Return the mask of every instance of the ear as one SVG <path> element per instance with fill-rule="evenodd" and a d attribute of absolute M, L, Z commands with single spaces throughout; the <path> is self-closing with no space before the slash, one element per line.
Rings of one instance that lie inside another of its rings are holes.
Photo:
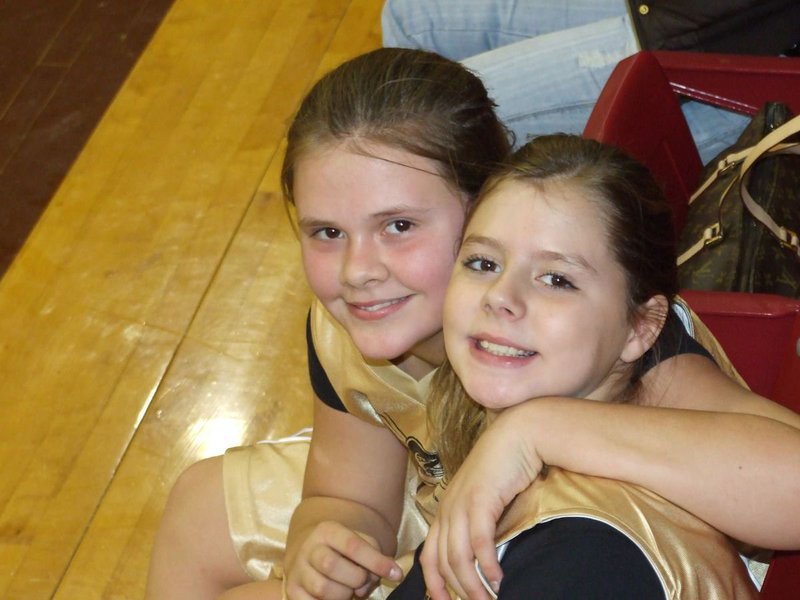
<path fill-rule="evenodd" d="M 652 347 L 661 331 L 668 315 L 669 303 L 666 297 L 659 295 L 651 298 L 641 306 L 634 317 L 628 337 L 620 357 L 624 362 L 631 363 L 637 360 Z"/>

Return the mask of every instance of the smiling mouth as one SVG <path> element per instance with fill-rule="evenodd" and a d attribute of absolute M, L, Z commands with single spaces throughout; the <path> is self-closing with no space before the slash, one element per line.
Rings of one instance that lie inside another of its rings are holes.
<path fill-rule="evenodd" d="M 399 298 L 368 305 L 366 304 L 351 303 L 351 306 L 363 311 L 368 312 L 377 312 L 379 311 L 400 303 L 406 300 L 408 298 L 406 297 Z"/>
<path fill-rule="evenodd" d="M 482 350 L 493 355 L 503 357 L 511 357 L 520 358 L 531 357 L 537 353 L 533 351 L 528 351 L 504 345 L 494 343 L 483 340 L 479 340 L 476 345 Z"/>

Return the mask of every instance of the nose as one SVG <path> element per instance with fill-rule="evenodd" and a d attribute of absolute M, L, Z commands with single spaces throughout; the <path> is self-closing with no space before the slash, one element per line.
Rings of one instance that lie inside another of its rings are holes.
<path fill-rule="evenodd" d="M 341 274 L 343 284 L 353 287 L 363 287 L 375 282 L 383 281 L 388 277 L 389 271 L 385 262 L 383 254 L 378 244 L 368 238 L 351 238 L 348 243 Z"/>
<path fill-rule="evenodd" d="M 483 298 L 483 307 L 486 312 L 500 318 L 513 320 L 523 317 L 526 311 L 526 307 L 521 295 L 518 283 L 512 273 L 505 271 L 488 285 Z"/>

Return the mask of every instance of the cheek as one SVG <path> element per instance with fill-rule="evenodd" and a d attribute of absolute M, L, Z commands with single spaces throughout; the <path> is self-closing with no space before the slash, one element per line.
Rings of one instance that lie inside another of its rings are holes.
<path fill-rule="evenodd" d="M 593 319 L 589 310 L 585 307 L 577 310 L 553 310 L 546 312 L 533 312 L 532 316 L 536 321 L 536 330 L 538 335 L 547 340 L 551 350 L 557 350 L 573 356 L 576 362 L 582 361 L 584 356 L 589 355 L 597 349 L 599 322 L 597 318 Z"/>
<path fill-rule="evenodd" d="M 459 287 L 457 281 L 453 278 L 447 288 L 443 308 L 443 328 L 446 340 L 449 332 L 453 331 L 458 322 L 458 316 L 461 312 L 459 303 L 460 297 L 458 289 Z"/>
<path fill-rule="evenodd" d="M 454 366 L 460 364 L 460 348 L 458 344 L 467 328 L 468 319 L 465 310 L 467 306 L 464 300 L 464 296 L 461 292 L 461 287 L 456 279 L 452 279 L 446 293 L 442 317 L 444 339 L 446 351 L 450 358 L 451 362 Z"/>
<path fill-rule="evenodd" d="M 585 368 L 594 368 L 605 369 L 608 364 L 609 359 L 613 360 L 617 351 L 620 333 L 613 315 L 599 313 L 595 311 L 595 318 L 586 318 L 592 312 L 588 309 L 575 316 L 570 323 L 562 322 L 559 330 L 553 333 L 562 341 L 564 353 L 573 355 L 576 366 L 580 365 Z"/>
<path fill-rule="evenodd" d="M 317 297 L 324 300 L 332 291 L 335 287 L 335 283 L 337 275 L 329 257 L 323 254 L 302 248 L 302 262 L 305 275 L 310 288 Z"/>
<path fill-rule="evenodd" d="M 402 259 L 406 267 L 405 272 L 409 284 L 420 289 L 425 289 L 429 295 L 437 295 L 443 302 L 445 291 L 453 268 L 455 257 L 452 245 L 439 244 L 420 249 L 411 256 L 407 256 Z"/>
<path fill-rule="evenodd" d="M 465 321 L 466 317 L 475 310 L 476 306 L 475 295 L 468 284 L 464 282 L 462 277 L 456 274 L 449 281 L 446 292 L 444 309 L 445 315 L 445 325 L 447 325 L 448 316 L 452 321 L 452 325 L 454 328 Z"/>

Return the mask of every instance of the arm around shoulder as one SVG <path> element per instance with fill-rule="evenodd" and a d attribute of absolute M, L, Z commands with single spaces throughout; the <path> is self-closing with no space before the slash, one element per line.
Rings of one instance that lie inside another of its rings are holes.
<path fill-rule="evenodd" d="M 733 538 L 760 547 L 776 549 L 800 548 L 800 522 L 796 517 L 796 498 L 800 497 L 800 415 L 743 388 L 723 374 L 709 359 L 695 355 L 680 355 L 663 362 L 644 377 L 643 406 L 615 405 L 568 399 L 534 400 L 527 409 L 533 413 L 523 420 L 535 429 L 529 435 L 544 462 L 578 472 L 623 480 L 646 487 L 696 515 Z"/>

